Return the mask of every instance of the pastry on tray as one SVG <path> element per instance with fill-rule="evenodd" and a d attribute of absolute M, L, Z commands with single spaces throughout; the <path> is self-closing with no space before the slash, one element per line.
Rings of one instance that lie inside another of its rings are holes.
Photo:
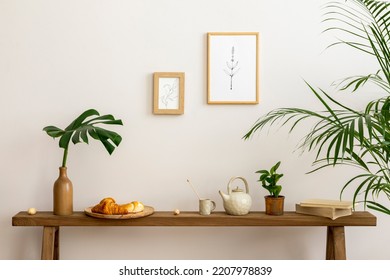
<path fill-rule="evenodd" d="M 101 200 L 100 203 L 91 208 L 91 212 L 96 213 L 110 215 L 121 215 L 132 214 L 136 213 L 141 212 L 144 210 L 144 206 L 141 202 L 137 201 L 134 201 L 127 204 L 123 204 L 121 205 L 117 204 L 113 198 L 109 197 Z"/>

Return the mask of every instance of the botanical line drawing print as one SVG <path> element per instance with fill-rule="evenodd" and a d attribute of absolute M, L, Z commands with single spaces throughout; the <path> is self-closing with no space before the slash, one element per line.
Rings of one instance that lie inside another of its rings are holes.
<path fill-rule="evenodd" d="M 153 72 L 153 114 L 162 115 L 179 115 L 184 114 L 184 98 L 185 72 Z"/>
<path fill-rule="evenodd" d="M 209 32 L 207 35 L 207 104 L 259 104 L 259 32 Z"/>
<path fill-rule="evenodd" d="M 230 62 L 228 61 L 226 61 L 227 69 L 224 69 L 224 71 L 230 78 L 230 90 L 233 90 L 233 78 L 237 73 L 240 69 L 241 68 L 237 68 L 239 61 L 235 61 L 234 54 L 234 46 L 232 46 L 231 53 L 231 57 Z"/>
<path fill-rule="evenodd" d="M 162 93 L 160 98 L 162 103 L 164 104 L 166 109 L 167 109 L 170 103 L 174 101 L 178 98 L 177 91 L 177 84 L 174 82 L 171 83 L 173 84 L 164 84 L 162 88 Z"/>

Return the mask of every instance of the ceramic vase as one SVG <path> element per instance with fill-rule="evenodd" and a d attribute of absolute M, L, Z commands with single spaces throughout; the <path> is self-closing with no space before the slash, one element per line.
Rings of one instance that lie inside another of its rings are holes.
<path fill-rule="evenodd" d="M 53 213 L 56 215 L 60 215 L 64 216 L 73 214 L 73 186 L 70 180 L 67 175 L 67 167 L 59 167 L 59 178 L 55 181 L 53 189 Z"/>

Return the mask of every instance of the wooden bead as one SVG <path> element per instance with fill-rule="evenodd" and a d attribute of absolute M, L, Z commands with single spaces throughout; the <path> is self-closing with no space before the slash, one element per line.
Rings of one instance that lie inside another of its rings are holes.
<path fill-rule="evenodd" d="M 29 208 L 27 212 L 28 212 L 29 215 L 35 215 L 36 213 L 37 212 L 35 208 Z"/>

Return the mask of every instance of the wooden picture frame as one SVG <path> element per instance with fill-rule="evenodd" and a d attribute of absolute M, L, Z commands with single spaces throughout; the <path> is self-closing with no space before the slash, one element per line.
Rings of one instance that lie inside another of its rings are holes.
<path fill-rule="evenodd" d="M 212 32 L 207 34 L 207 104 L 259 104 L 259 32 Z"/>
<path fill-rule="evenodd" d="M 177 115 L 184 114 L 184 96 L 185 74 L 182 72 L 155 72 L 153 80 L 154 80 L 154 92 L 153 113 L 158 114 Z"/>

